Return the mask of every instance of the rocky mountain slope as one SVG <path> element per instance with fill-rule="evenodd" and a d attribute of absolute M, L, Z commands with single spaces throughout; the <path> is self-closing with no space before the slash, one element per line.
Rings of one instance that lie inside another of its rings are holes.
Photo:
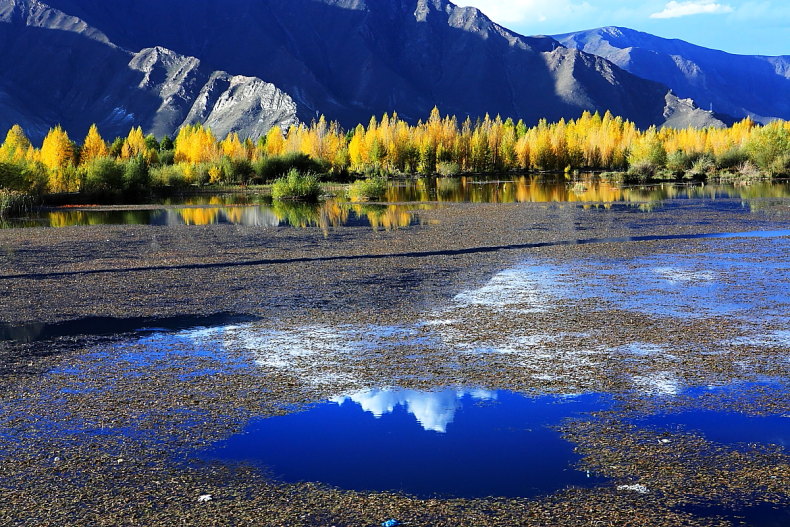
<path fill-rule="evenodd" d="M 294 98 L 298 117 L 307 122 L 320 113 L 349 127 L 368 121 L 371 115 L 395 111 L 410 121 L 425 118 L 436 104 L 442 112 L 474 117 L 499 114 L 534 123 L 541 119 L 577 118 L 583 110 L 609 110 L 645 126 L 667 122 L 666 114 L 674 115 L 673 124 L 699 123 L 722 124 L 714 114 L 679 104 L 664 85 L 636 77 L 602 58 L 564 47 L 550 37 L 524 37 L 495 24 L 475 8 L 462 8 L 443 0 L 115 0 L 0 0 L 0 33 L 12 30 L 30 35 L 23 45 L 15 35 L 2 42 L 0 66 L 4 79 L 11 79 L 18 93 L 45 77 L 44 60 L 57 61 L 56 90 L 45 123 L 65 110 L 76 121 L 94 120 L 125 123 L 141 120 L 147 129 L 158 132 L 177 126 L 182 119 L 206 119 L 210 124 L 243 121 L 242 130 L 255 129 L 260 120 L 247 110 L 268 108 L 279 120 L 287 120 L 292 105 L 285 95 L 260 82 L 211 72 L 230 71 L 253 78 L 265 79 Z M 39 13 L 10 23 L 1 13 L 22 4 Z M 39 63 L 17 64 L 25 46 L 32 47 Z M 145 58 L 124 55 L 126 49 L 144 49 Z"/>
<path fill-rule="evenodd" d="M 678 96 L 693 98 L 700 106 L 740 118 L 749 116 L 762 123 L 778 118 L 790 119 L 790 56 L 757 56 L 735 55 L 694 45 L 680 40 L 666 39 L 624 28 L 606 27 L 580 32 L 555 36 L 564 45 L 603 57 L 636 75 L 668 85 Z"/>
<path fill-rule="evenodd" d="M 161 47 L 146 48 L 136 54 L 114 44 L 105 34 L 79 18 L 35 0 L 0 0 L 0 131 L 20 122 L 33 138 L 40 139 L 53 124 L 60 123 L 77 139 L 81 139 L 92 122 L 96 122 L 105 136 L 125 135 L 132 126 L 142 126 L 145 131 L 158 135 L 173 134 L 184 124 L 206 122 L 219 136 L 234 130 L 245 136 L 260 136 L 275 124 L 286 126 L 296 122 L 296 106 L 292 99 L 273 85 L 255 77 L 235 76 L 206 67 L 196 58 L 182 55 Z"/>

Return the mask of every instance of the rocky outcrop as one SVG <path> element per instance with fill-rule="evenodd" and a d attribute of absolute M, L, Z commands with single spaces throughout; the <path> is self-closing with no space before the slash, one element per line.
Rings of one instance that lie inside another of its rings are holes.
<path fill-rule="evenodd" d="M 154 47 L 133 53 L 110 42 L 108 37 L 82 20 L 34 0 L 1 0 L 0 5 L 0 131 L 16 123 L 22 124 L 32 138 L 41 139 L 51 125 L 61 123 L 75 139 L 81 139 L 91 124 L 96 122 L 105 136 L 125 135 L 132 126 L 142 126 L 147 133 L 172 136 L 184 125 L 198 122 L 210 125 L 216 135 L 223 136 L 229 132 L 237 132 L 244 137 L 260 137 L 276 124 L 286 127 L 296 122 L 297 107 L 290 97 L 273 85 L 253 77 L 235 76 L 206 67 L 197 58 L 179 54 L 162 47 Z"/>
<path fill-rule="evenodd" d="M 296 105 L 290 97 L 271 84 L 254 77 L 234 76 L 222 71 L 210 71 L 202 67 L 199 59 L 180 55 L 165 48 L 157 47 L 143 50 L 133 57 L 129 64 L 130 69 L 143 74 L 138 86 L 142 90 L 156 94 L 162 103 L 151 118 L 150 131 L 157 135 L 169 134 L 185 125 L 197 123 L 202 123 L 210 127 L 216 135 L 223 136 L 233 131 L 244 137 L 259 137 L 276 125 L 286 128 L 298 122 Z"/>

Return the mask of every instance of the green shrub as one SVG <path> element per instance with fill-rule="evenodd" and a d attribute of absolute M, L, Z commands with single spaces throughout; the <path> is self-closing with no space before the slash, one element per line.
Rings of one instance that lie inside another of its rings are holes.
<path fill-rule="evenodd" d="M 169 150 L 162 150 L 159 154 L 159 164 L 164 165 L 170 165 L 174 164 L 175 158 L 175 151 L 171 149 Z"/>
<path fill-rule="evenodd" d="M 162 189 L 166 188 L 175 189 L 182 189 L 189 186 L 188 180 L 180 165 L 167 165 L 150 169 L 150 175 L 151 183 L 153 187 Z"/>
<path fill-rule="evenodd" d="M 322 190 L 317 176 L 312 173 L 302 174 L 297 169 L 291 169 L 286 176 L 278 179 L 274 183 L 272 189 L 272 199 L 279 200 L 317 201 L 321 194 Z"/>
<path fill-rule="evenodd" d="M 21 165 L 21 169 L 26 191 L 27 192 L 36 196 L 40 196 L 46 193 L 49 181 L 49 176 L 47 168 L 40 162 L 30 162 Z"/>
<path fill-rule="evenodd" d="M 676 151 L 667 155 L 666 164 L 666 168 L 672 172 L 679 175 L 682 174 L 691 169 L 694 162 L 693 156 L 681 150 Z"/>
<path fill-rule="evenodd" d="M 123 187 L 124 179 L 124 166 L 113 159 L 109 158 L 99 158 L 93 160 L 83 167 L 80 168 L 81 191 L 91 195 L 105 195 L 109 194 L 120 193 Z"/>
<path fill-rule="evenodd" d="M 632 164 L 627 171 L 628 179 L 636 179 L 642 181 L 646 181 L 654 178 L 657 172 L 660 167 L 656 164 L 648 160 L 645 160 Z"/>
<path fill-rule="evenodd" d="M 27 190 L 27 184 L 23 175 L 23 164 L 7 163 L 0 162 L 0 188 L 19 191 Z"/>
<path fill-rule="evenodd" d="M 251 163 L 245 159 L 232 159 L 225 157 L 221 163 L 222 170 L 225 175 L 225 182 L 233 184 L 237 184 L 246 185 L 255 177 L 255 172 Z"/>
<path fill-rule="evenodd" d="M 691 168 L 686 173 L 686 177 L 695 178 L 704 178 L 714 171 L 716 167 L 714 160 L 709 156 L 703 155 L 696 159 Z"/>
<path fill-rule="evenodd" d="M 732 169 L 736 169 L 748 161 L 748 155 L 740 147 L 734 147 L 720 154 L 716 160 L 716 165 L 721 169 L 725 170 Z"/>
<path fill-rule="evenodd" d="M 252 167 L 256 177 L 260 181 L 267 182 L 284 176 L 294 169 L 303 174 L 310 173 L 320 173 L 325 172 L 326 167 L 305 154 L 297 153 L 283 155 L 265 158 L 256 162 Z"/>
<path fill-rule="evenodd" d="M 150 174 L 148 165 L 141 155 L 136 158 L 130 160 L 125 164 L 123 178 L 123 189 L 125 194 L 132 196 L 138 196 L 144 194 L 150 186 Z"/>
<path fill-rule="evenodd" d="M 762 170 L 771 175 L 781 175 L 790 173 L 790 132 L 780 123 L 768 125 L 758 131 L 754 132 L 750 140 L 745 146 L 745 150 L 750 159 Z"/>
<path fill-rule="evenodd" d="M 383 199 L 386 194 L 387 188 L 387 180 L 380 177 L 374 177 L 355 181 L 349 188 L 347 192 L 348 198 L 352 201 L 358 202 L 369 201 L 378 201 Z"/>

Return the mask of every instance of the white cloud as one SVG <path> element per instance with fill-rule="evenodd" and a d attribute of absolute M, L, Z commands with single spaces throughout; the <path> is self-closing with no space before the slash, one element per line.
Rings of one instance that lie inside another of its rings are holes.
<path fill-rule="evenodd" d="M 561 0 L 556 0 L 549 2 L 545 0 L 466 0 L 466 2 L 459 2 L 459 5 L 471 5 L 479 9 L 497 23 L 504 24 L 534 23 L 576 16 L 588 12 L 593 9 L 587 1 Z"/>
<path fill-rule="evenodd" d="M 676 18 L 693 15 L 702 14 L 719 14 L 730 13 L 734 11 L 732 7 L 726 4 L 722 4 L 709 0 L 699 0 L 695 1 L 685 1 L 681 2 L 675 1 L 671 1 L 666 4 L 664 10 L 650 15 L 651 18 L 658 19 Z"/>

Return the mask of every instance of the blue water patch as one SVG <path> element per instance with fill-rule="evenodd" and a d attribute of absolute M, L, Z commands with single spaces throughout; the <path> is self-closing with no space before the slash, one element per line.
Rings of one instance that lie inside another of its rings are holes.
<path fill-rule="evenodd" d="M 660 414 L 637 420 L 635 425 L 657 427 L 673 431 L 690 432 L 696 432 L 701 434 L 707 439 L 714 442 L 730 445 L 741 443 L 753 443 L 774 444 L 788 449 L 790 445 L 790 415 L 753 416 L 734 412 L 726 412 L 710 410 L 696 410 L 674 414 Z"/>
<path fill-rule="evenodd" d="M 686 390 L 683 395 L 700 401 L 713 397 L 729 410 L 719 410 L 697 407 L 662 412 L 657 414 L 635 418 L 632 422 L 640 427 L 651 427 L 674 432 L 688 432 L 700 434 L 710 441 L 730 446 L 741 444 L 767 444 L 779 446 L 790 452 L 790 410 L 779 405 L 773 411 L 757 414 L 736 411 L 740 408 L 752 407 L 756 397 L 778 400 L 782 400 L 784 385 L 769 380 L 759 383 L 742 383 L 710 388 L 698 387 Z"/>
<path fill-rule="evenodd" d="M 722 518 L 737 527 L 790 527 L 790 508 L 786 505 L 766 503 L 732 510 L 715 505 L 705 506 L 685 506 L 681 510 L 698 516 Z"/>
<path fill-rule="evenodd" d="M 221 442 L 201 454 L 202 458 L 232 462 L 248 462 L 259 466 L 277 479 L 288 482 L 316 481 L 347 489 L 366 491 L 400 491 L 421 497 L 531 497 L 551 493 L 569 486 L 589 487 L 602 484 L 606 480 L 576 469 L 576 465 L 581 458 L 555 428 L 566 419 L 611 407 L 610 398 L 601 395 L 527 397 L 508 392 L 448 389 L 443 391 L 383 390 L 361 392 L 322 403 L 302 412 L 279 417 L 252 420 L 243 433 Z"/>

